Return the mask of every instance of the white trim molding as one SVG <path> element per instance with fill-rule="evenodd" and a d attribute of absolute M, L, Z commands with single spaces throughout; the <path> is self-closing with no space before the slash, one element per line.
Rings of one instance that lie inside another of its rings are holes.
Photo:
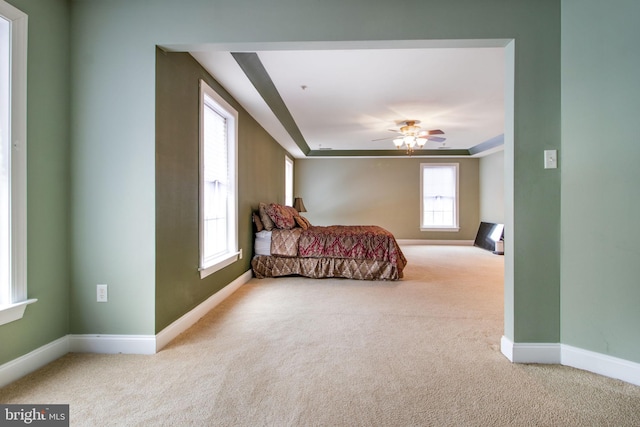
<path fill-rule="evenodd" d="M 201 318 L 210 311 L 230 296 L 243 285 L 249 281 L 252 277 L 252 270 L 249 270 L 232 282 L 200 304 L 192 310 L 181 317 L 169 325 L 156 335 L 155 346 L 155 352 L 159 351 L 179 335 L 197 322 Z"/>
<path fill-rule="evenodd" d="M 608 377 L 621 380 L 636 385 L 640 385 L 640 364 L 611 356 L 559 343 L 514 343 L 504 335 L 501 340 L 501 352 L 513 363 L 559 364 L 591 372 Z"/>
<path fill-rule="evenodd" d="M 586 350 L 563 344 L 561 349 L 562 359 L 562 364 L 568 366 L 592 372 L 601 375 L 621 380 L 636 385 L 640 386 L 640 363 L 637 363 L 607 355 Z"/>
<path fill-rule="evenodd" d="M 212 264 L 205 268 L 199 268 L 200 279 L 203 279 L 208 276 L 221 269 L 232 264 L 242 258 L 242 250 L 240 250 L 235 252 L 227 254 L 221 257 L 216 259 Z"/>
<path fill-rule="evenodd" d="M 186 330 L 252 278 L 252 271 L 249 270 L 242 275 L 187 313 L 156 335 L 139 335 L 69 334 L 6 363 L 0 366 L 0 387 L 3 387 L 71 352 L 84 353 L 121 354 L 143 354 L 148 355 L 155 354 L 181 333 Z"/>
<path fill-rule="evenodd" d="M 552 364 L 557 364 L 561 363 L 561 348 L 559 343 L 514 343 L 504 335 L 501 340 L 501 351 L 512 363 L 529 363 Z"/>
<path fill-rule="evenodd" d="M 0 387 L 3 387 L 11 383 L 28 374 L 33 372 L 63 356 L 69 352 L 69 343 L 68 336 L 64 336 L 32 351 L 22 356 L 8 362 L 0 366 Z"/>
<path fill-rule="evenodd" d="M 193 309 L 155 335 L 69 335 L 69 342 L 70 352 L 98 353 L 111 354 L 154 354 L 159 351 L 179 335 L 192 326 L 201 318 L 230 296 L 238 289 L 252 278 L 252 271 L 249 270 L 240 276 Z"/>
<path fill-rule="evenodd" d="M 24 315 L 27 305 L 34 303 L 38 301 L 37 299 L 30 299 L 18 302 L 5 307 L 0 307 L 0 325 L 2 325 L 21 319 Z"/>
<path fill-rule="evenodd" d="M 77 353 L 126 354 L 155 354 L 155 337 L 152 335 L 123 335 L 101 334 L 82 334 L 80 335 L 68 335 L 69 339 L 69 351 Z"/>

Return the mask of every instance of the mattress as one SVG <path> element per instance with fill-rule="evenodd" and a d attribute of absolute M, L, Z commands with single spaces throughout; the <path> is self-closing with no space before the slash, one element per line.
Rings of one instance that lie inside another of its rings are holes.
<path fill-rule="evenodd" d="M 255 240 L 254 249 L 255 255 L 260 256 L 271 256 L 271 245 L 272 231 L 263 230 L 255 234 Z"/>

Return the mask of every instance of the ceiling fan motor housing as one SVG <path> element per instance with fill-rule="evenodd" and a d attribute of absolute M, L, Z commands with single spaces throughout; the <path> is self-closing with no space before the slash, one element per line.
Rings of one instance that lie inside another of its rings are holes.
<path fill-rule="evenodd" d="M 406 124 L 400 128 L 400 132 L 404 135 L 407 136 L 417 136 L 421 128 L 417 125 L 418 121 L 405 121 Z"/>

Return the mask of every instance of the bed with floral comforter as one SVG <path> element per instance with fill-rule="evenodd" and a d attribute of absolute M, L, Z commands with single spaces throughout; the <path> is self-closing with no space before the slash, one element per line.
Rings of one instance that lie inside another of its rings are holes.
<path fill-rule="evenodd" d="M 372 225 L 362 226 L 341 225 L 325 226 L 313 226 L 307 223 L 300 226 L 279 228 L 276 220 L 270 230 L 261 231 L 256 234 L 256 246 L 258 235 L 269 236 L 268 251 L 255 254 L 251 264 L 255 277 L 259 278 L 298 275 L 313 278 L 326 278 L 337 277 L 364 280 L 397 280 L 403 277 L 403 270 L 407 262 L 393 234 L 381 227 Z M 297 213 L 289 212 L 295 217 Z"/>

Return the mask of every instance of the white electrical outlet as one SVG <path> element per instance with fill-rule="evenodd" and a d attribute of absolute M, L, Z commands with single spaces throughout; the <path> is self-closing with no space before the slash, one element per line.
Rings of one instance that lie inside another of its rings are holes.
<path fill-rule="evenodd" d="M 98 284 L 97 287 L 97 302 L 108 302 L 108 291 L 107 284 Z"/>

